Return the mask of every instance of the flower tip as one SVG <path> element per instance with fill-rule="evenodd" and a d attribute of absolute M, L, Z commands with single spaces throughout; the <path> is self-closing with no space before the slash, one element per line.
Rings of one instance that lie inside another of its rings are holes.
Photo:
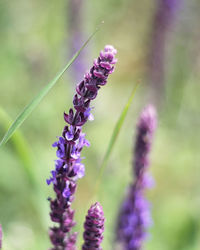
<path fill-rule="evenodd" d="M 104 49 L 105 52 L 110 52 L 114 54 L 115 56 L 117 54 L 117 50 L 111 45 L 106 45 Z"/>
<path fill-rule="evenodd" d="M 98 202 L 97 202 L 93 204 L 88 211 L 88 214 L 90 214 L 96 217 L 102 218 L 100 219 L 104 221 L 104 216 L 103 209 L 100 203 Z"/>
<path fill-rule="evenodd" d="M 149 116 L 154 117 L 156 116 L 156 111 L 155 107 L 151 104 L 149 104 L 146 108 L 146 112 L 150 113 L 149 114 Z"/>
<path fill-rule="evenodd" d="M 152 132 L 156 129 L 157 123 L 157 113 L 155 107 L 151 104 L 150 104 L 144 108 L 141 115 L 141 123 L 142 123 L 149 127 L 149 128 Z"/>
<path fill-rule="evenodd" d="M 92 208 L 96 210 L 103 210 L 102 207 L 99 202 L 96 202 L 96 203 L 92 205 Z"/>

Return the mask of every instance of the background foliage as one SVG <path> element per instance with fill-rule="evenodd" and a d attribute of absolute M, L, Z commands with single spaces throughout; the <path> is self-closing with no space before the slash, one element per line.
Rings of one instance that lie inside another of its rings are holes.
<path fill-rule="evenodd" d="M 156 103 L 159 114 L 159 124 L 151 156 L 152 164 L 151 171 L 156 181 L 156 187 L 147 194 L 151 201 L 154 223 L 149 240 L 145 243 L 145 249 L 150 250 L 160 249 L 165 250 L 198 250 L 200 243 L 200 221 L 199 216 L 200 198 L 200 163 L 199 104 L 200 78 L 199 69 L 200 63 L 199 44 L 200 34 L 198 26 L 200 14 L 200 4 L 198 0 L 180 1 L 176 16 L 167 38 L 165 64 L 165 87 L 158 91 L 148 78 L 148 59 L 157 1 L 109 0 L 111 1 L 83 0 L 81 28 L 83 41 L 103 19 L 105 24 L 89 45 L 83 54 L 85 59 L 85 69 L 89 69 L 93 60 L 105 44 L 113 44 L 118 50 L 118 61 L 115 72 L 110 78 L 106 87 L 102 89 L 95 103 L 94 115 L 95 120 L 84 127 L 92 147 L 84 150 L 86 175 L 79 183 L 75 203 L 77 223 L 80 228 L 89 205 L 99 166 L 102 160 L 114 127 L 135 83 L 139 81 L 142 83 L 138 90 L 105 172 L 102 185 L 97 196 L 104 208 L 106 219 L 106 227 L 103 248 L 112 250 L 115 220 L 118 207 L 130 179 L 133 141 L 137 117 L 142 107 L 150 102 Z M 0 219 L 4 233 L 4 249 L 47 249 L 50 245 L 48 238 L 47 229 L 50 224 L 47 197 L 53 194 L 51 188 L 45 184 L 54 163 L 55 150 L 50 146 L 63 129 L 63 111 L 68 110 L 71 104 L 76 82 L 72 72 L 67 72 L 64 76 L 21 127 L 20 135 L 13 137 L 0 151 L 1 164 L 0 171 Z M 63 67 L 74 49 L 71 42 L 72 35 L 69 2 L 65 0 L 54 1 L 28 0 L 8 1 L 0 0 L 0 7 L 0 96 L 2 112 L 0 112 L 0 137 L 5 133 L 9 116 L 13 119 L 41 88 Z M 31 171 L 27 174 L 27 164 Z M 81 241 L 81 232 L 78 239 Z"/>

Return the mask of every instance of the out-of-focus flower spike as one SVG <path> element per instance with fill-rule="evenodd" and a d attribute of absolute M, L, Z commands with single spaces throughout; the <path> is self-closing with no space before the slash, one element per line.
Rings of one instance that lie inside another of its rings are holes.
<path fill-rule="evenodd" d="M 86 7 L 85 3 L 86 4 L 85 0 L 70 0 L 66 2 L 67 4 L 67 14 L 66 16 L 68 20 L 67 19 L 68 33 L 70 35 L 68 39 L 68 44 L 67 48 L 69 52 L 70 57 L 74 55 L 76 51 L 80 48 L 87 35 L 85 27 L 85 20 L 84 16 L 86 15 Z M 85 48 L 85 50 L 79 55 L 79 59 L 74 62 L 71 66 L 70 71 L 72 77 L 75 81 L 76 82 L 80 81 L 80 80 L 87 68 L 88 63 L 87 56 L 89 53 L 89 48 Z"/>
<path fill-rule="evenodd" d="M 135 144 L 134 151 L 133 172 L 134 174 L 133 179 L 133 183 L 129 186 L 128 193 L 123 202 L 120 209 L 117 225 L 116 236 L 116 240 L 122 244 L 123 250 L 141 250 L 143 243 L 146 238 L 147 234 L 147 229 L 152 223 L 150 211 L 150 206 L 148 202 L 144 196 L 144 192 L 145 188 L 150 188 L 153 184 L 153 179 L 146 171 L 149 166 L 149 155 L 151 147 L 153 136 L 156 126 L 156 121 L 157 121 L 155 108 L 149 104 L 141 113 L 137 127 L 136 143 Z"/>
<path fill-rule="evenodd" d="M 153 105 L 149 105 L 142 111 L 137 127 L 137 133 L 134 151 L 133 170 L 138 182 L 141 174 L 143 179 L 143 174 L 146 169 L 149 165 L 149 154 L 151 147 L 154 133 L 157 123 L 156 111 Z"/>
<path fill-rule="evenodd" d="M 155 15 L 153 22 L 152 29 L 151 39 L 149 53 L 147 80 L 153 92 L 155 100 L 160 104 L 163 96 L 164 87 L 165 79 L 166 63 L 165 65 L 166 57 L 166 52 L 167 46 L 170 42 L 170 32 L 175 24 L 175 20 L 178 15 L 178 6 L 184 1 L 178 0 L 157 0 Z"/>

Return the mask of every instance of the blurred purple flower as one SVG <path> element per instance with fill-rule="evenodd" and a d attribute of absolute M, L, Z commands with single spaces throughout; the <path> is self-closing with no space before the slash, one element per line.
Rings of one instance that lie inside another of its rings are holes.
<path fill-rule="evenodd" d="M 153 106 L 147 106 L 141 114 L 137 128 L 137 134 L 135 146 L 134 151 L 134 159 L 133 166 L 134 182 L 130 186 L 126 197 L 122 204 L 119 215 L 118 219 L 117 230 L 117 236 L 116 240 L 122 244 L 124 250 L 140 250 L 143 242 L 146 237 L 146 230 L 152 223 L 150 212 L 150 206 L 148 202 L 144 197 L 144 192 L 145 188 L 151 187 L 153 183 L 152 178 L 145 172 L 149 165 L 149 154 L 151 147 L 154 131 L 156 127 L 156 112 Z"/>
<path fill-rule="evenodd" d="M 95 249 L 99 250 L 103 249 L 101 247 L 101 243 L 103 239 L 104 225 L 104 219 L 105 221 L 103 210 L 101 206 L 97 201 L 94 205 L 92 205 L 88 211 L 88 216 L 87 214 L 86 219 L 84 225 L 85 230 L 83 235 L 84 239 L 84 243 L 82 247 L 82 250 L 95 250 Z"/>
<path fill-rule="evenodd" d="M 68 19 L 69 35 L 69 44 L 68 48 L 70 55 L 71 56 L 75 54 L 81 47 L 85 39 L 86 34 L 85 33 L 84 21 L 85 5 L 86 2 L 83 0 L 69 0 L 68 3 L 68 11 L 67 15 Z M 70 70 L 74 79 L 77 81 L 80 81 L 86 69 L 87 69 L 86 56 L 88 54 L 87 47 L 85 52 L 85 50 L 79 55 L 79 59 L 74 62 Z"/>
<path fill-rule="evenodd" d="M 155 108 L 151 105 L 149 105 L 142 111 L 137 127 L 137 136 L 134 149 L 134 160 L 133 164 L 134 168 L 133 167 L 134 174 L 136 178 L 136 181 L 144 182 L 144 173 L 149 165 L 149 154 L 151 147 L 153 135 L 157 124 Z"/>
<path fill-rule="evenodd" d="M 83 177 L 85 170 L 84 166 L 81 162 L 81 151 L 84 146 L 90 146 L 89 142 L 85 139 L 85 135 L 82 131 L 82 127 L 90 117 L 90 101 L 95 98 L 101 86 L 105 85 L 109 74 L 113 72 L 116 61 L 115 56 L 117 51 L 111 46 L 107 45 L 101 52 L 99 58 L 95 62 L 89 73 L 86 74 L 84 80 L 79 83 L 76 88 L 77 94 L 76 93 L 73 100 L 74 110 L 70 109 L 68 114 L 64 113 L 64 120 L 69 124 L 65 126 L 61 137 L 52 146 L 57 148 L 57 152 L 56 154 L 58 158 L 55 162 L 55 169 L 51 171 L 51 176 L 47 181 L 48 185 L 52 183 L 57 197 L 54 200 L 49 197 L 51 210 L 50 215 L 52 221 L 58 223 L 58 226 L 51 227 L 49 234 L 53 246 L 52 250 L 62 249 L 63 250 L 70 250 L 75 249 L 76 235 L 78 234 L 71 233 L 71 229 L 75 224 L 74 219 L 74 212 L 71 208 L 71 204 L 74 198 L 74 194 L 76 189 L 76 183 L 78 179 Z"/>
<path fill-rule="evenodd" d="M 151 43 L 150 47 L 149 60 L 147 80 L 154 86 L 152 88 L 155 92 L 156 96 L 159 101 L 164 86 L 163 86 L 165 79 L 165 52 L 169 37 L 169 31 L 171 30 L 174 20 L 177 15 L 177 11 L 180 0 L 157 0 L 157 8 L 155 13 L 155 17 L 153 22 L 151 38 Z"/>

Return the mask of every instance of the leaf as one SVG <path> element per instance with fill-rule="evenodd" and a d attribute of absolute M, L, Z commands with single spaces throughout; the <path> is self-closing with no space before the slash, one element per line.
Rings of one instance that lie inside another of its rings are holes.
<path fill-rule="evenodd" d="M 106 166 L 113 149 L 123 124 L 128 111 L 135 95 L 136 90 L 139 85 L 139 83 L 137 83 L 134 87 L 128 100 L 124 108 L 123 109 L 121 114 L 116 124 L 111 137 L 109 144 L 102 162 L 100 167 L 99 180 L 101 180 L 101 178 L 103 175 Z"/>
<path fill-rule="evenodd" d="M 74 55 L 61 71 L 56 75 L 54 79 L 47 84 L 38 94 L 37 96 L 32 99 L 32 100 L 17 117 L 15 121 L 12 124 L 4 136 L 0 143 L 0 146 L 2 146 L 6 143 L 16 130 L 16 129 L 20 127 L 21 125 L 25 120 L 37 106 L 46 95 L 61 77 L 64 73 L 71 65 L 75 60 L 84 48 L 92 38 L 97 32 L 99 30 L 100 26 L 91 34 L 91 35 L 87 40 L 82 46 Z"/>

